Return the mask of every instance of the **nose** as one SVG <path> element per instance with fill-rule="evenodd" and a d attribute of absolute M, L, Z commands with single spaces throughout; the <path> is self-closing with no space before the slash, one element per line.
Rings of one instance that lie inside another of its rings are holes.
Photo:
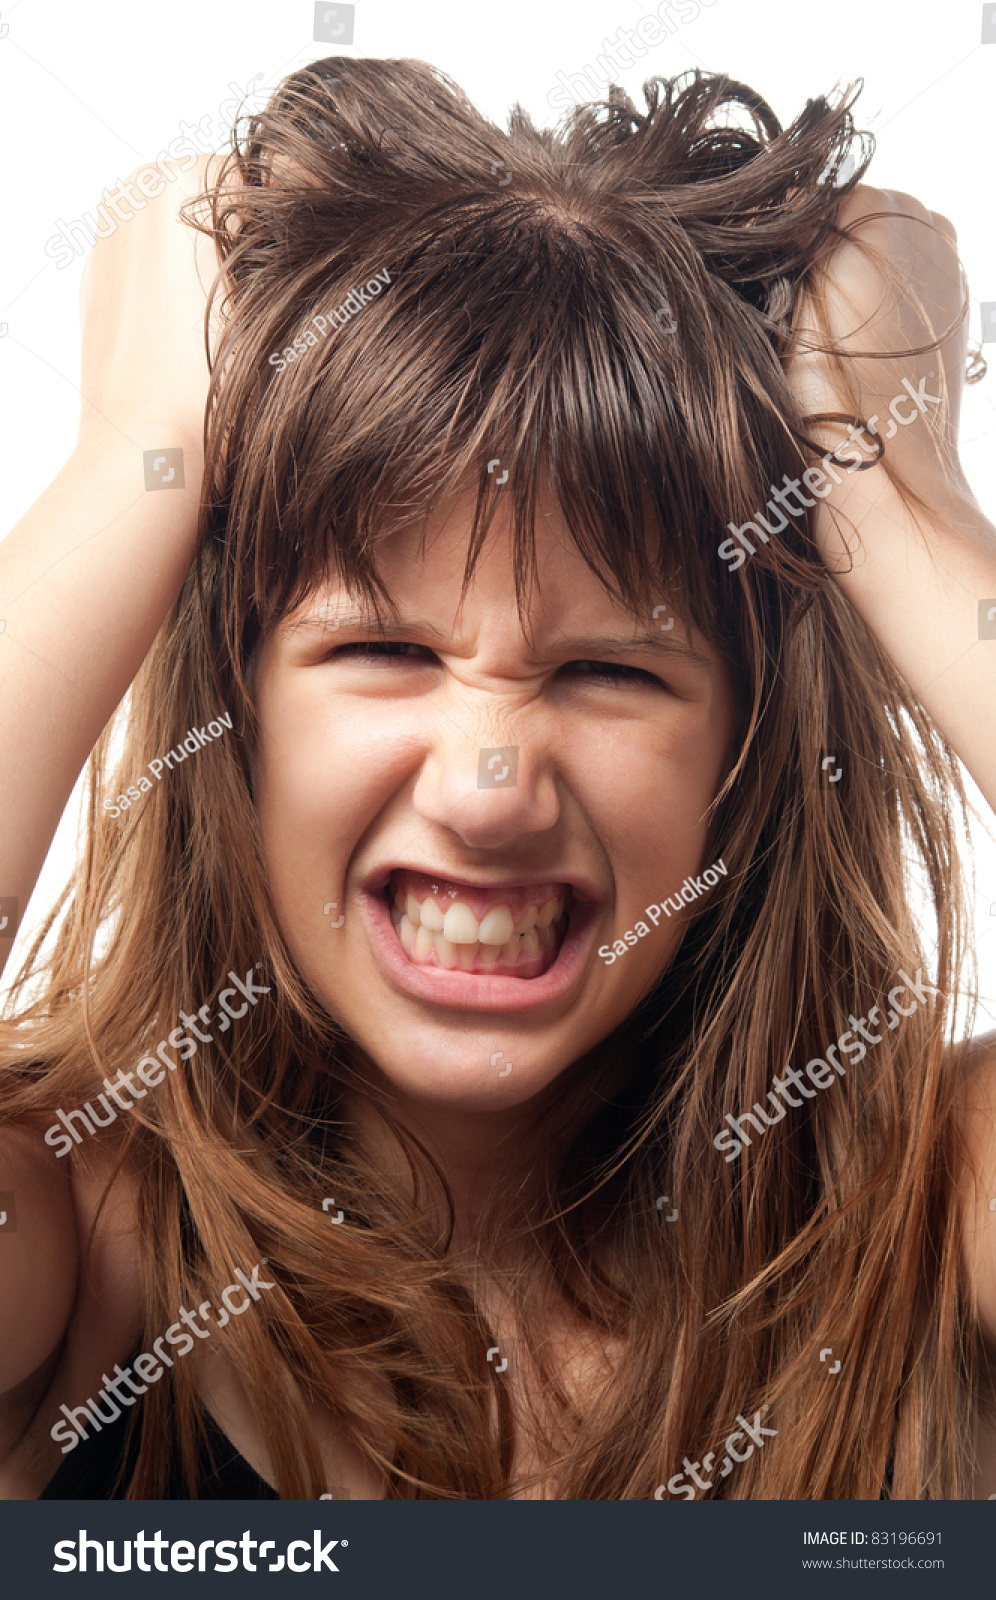
<path fill-rule="evenodd" d="M 534 732 L 505 727 L 498 733 L 490 729 L 490 737 L 511 741 L 507 743 L 475 746 L 465 737 L 446 738 L 432 747 L 424 762 L 414 788 L 413 806 L 421 818 L 456 835 L 468 848 L 499 849 L 555 828 L 560 816 L 560 803 L 550 751 Z"/>

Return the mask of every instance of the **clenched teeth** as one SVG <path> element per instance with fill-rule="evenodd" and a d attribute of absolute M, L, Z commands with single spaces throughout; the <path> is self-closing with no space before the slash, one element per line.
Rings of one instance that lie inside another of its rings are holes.
<path fill-rule="evenodd" d="M 531 904 L 514 921 L 511 909 L 505 905 L 493 906 L 479 922 L 468 905 L 459 900 L 452 902 L 444 913 L 431 895 L 420 903 L 413 893 L 402 894 L 399 890 L 394 896 L 394 908 L 398 915 L 398 923 L 403 916 L 413 929 L 422 928 L 443 935 L 446 941 L 456 945 L 482 944 L 501 947 L 506 945 L 515 937 L 527 935 L 531 930 L 546 930 L 563 915 L 565 901 L 552 896 L 540 906 Z"/>
<path fill-rule="evenodd" d="M 508 892 L 509 903 L 487 903 L 497 898 L 498 890 L 466 890 L 482 914 L 478 919 L 472 906 L 461 897 L 459 886 L 432 884 L 435 893 L 423 892 L 430 879 L 405 872 L 392 888 L 391 920 L 406 953 L 413 962 L 471 971 L 515 968 L 525 976 L 537 976 L 555 960 L 567 923 L 565 908 L 569 890 L 559 895 L 539 888 L 537 898 L 530 898 L 528 889 L 519 888 Z"/>

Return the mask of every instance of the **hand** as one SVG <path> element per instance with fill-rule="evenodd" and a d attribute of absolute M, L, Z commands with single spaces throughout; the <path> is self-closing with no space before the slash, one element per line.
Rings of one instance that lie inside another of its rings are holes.
<path fill-rule="evenodd" d="M 841 204 L 838 221 L 857 226 L 828 258 L 825 283 L 827 332 L 821 335 L 817 299 L 821 274 L 814 272 L 793 308 L 797 347 L 786 362 L 786 376 L 804 416 L 838 411 L 876 424 L 879 440 L 867 434 L 847 443 L 847 424 L 807 424 L 808 437 L 850 460 L 813 510 L 812 530 L 828 570 L 996 811 L 996 647 L 979 635 L 979 603 L 996 594 L 996 527 L 986 519 L 962 472 L 957 451 L 957 426 L 968 342 L 963 313 L 967 294 L 951 223 L 910 197 L 858 185 Z M 836 342 L 844 354 L 836 369 L 830 357 L 803 349 L 806 343 Z M 857 240 L 876 245 L 886 260 L 885 268 L 866 258 Z M 874 460 L 884 440 L 882 464 L 856 470 Z M 913 353 L 937 337 L 940 348 Z M 871 359 L 872 351 L 893 352 L 882 359 Z"/>
<path fill-rule="evenodd" d="M 974 503 L 957 456 L 957 430 L 968 343 L 967 319 L 961 317 L 967 289 L 957 256 L 955 228 L 946 217 L 930 211 L 910 195 L 858 185 L 840 205 L 837 226 L 852 229 L 851 237 L 838 245 L 826 265 L 827 331 L 821 330 L 815 300 L 816 274 L 798 298 L 792 320 L 798 348 L 786 366 L 789 383 L 805 415 L 837 411 L 878 420 L 875 426 L 885 442 L 885 465 L 906 485 L 938 510 L 960 498 Z M 845 448 L 846 425 L 813 425 L 811 435 L 855 462 L 847 484 L 855 486 L 868 475 L 856 471 L 858 458 L 872 460 L 878 446 L 867 434 Z M 806 344 L 826 344 L 832 340 L 844 354 L 844 372 L 834 372 L 828 356 L 806 351 Z M 873 246 L 896 271 L 897 279 L 862 250 L 863 245 Z M 947 333 L 941 348 L 910 354 Z M 833 502 L 843 511 L 849 496 L 837 493 Z M 925 398 L 915 406 L 908 385 Z M 894 353 L 884 359 L 871 359 L 875 350 Z"/>
<path fill-rule="evenodd" d="M 176 442 L 199 456 L 209 376 L 204 344 L 204 319 L 207 295 L 219 267 L 214 241 L 179 219 L 179 207 L 199 193 L 220 168 L 220 158 L 201 156 L 192 169 L 182 172 L 180 162 L 162 162 L 161 171 L 175 176 L 139 210 L 140 195 L 130 178 L 116 193 L 123 196 L 122 210 L 135 208 L 130 219 L 119 221 L 114 232 L 96 243 L 86 263 L 81 290 L 82 336 L 82 406 L 79 441 L 112 432 L 131 438 L 142 423 L 149 422 L 173 432 L 162 443 Z M 216 335 L 218 317 L 215 311 L 212 341 Z M 124 194 L 131 182 L 132 196 Z"/>

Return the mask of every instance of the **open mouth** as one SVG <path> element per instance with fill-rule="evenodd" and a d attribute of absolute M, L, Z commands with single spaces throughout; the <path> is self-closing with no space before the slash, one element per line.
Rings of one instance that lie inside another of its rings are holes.
<path fill-rule="evenodd" d="M 420 966 L 434 966 L 471 973 L 532 979 L 544 974 L 556 960 L 568 928 L 573 896 L 570 885 L 554 883 L 489 888 L 462 884 L 407 870 L 394 870 L 385 890 L 395 935 L 409 961 Z"/>

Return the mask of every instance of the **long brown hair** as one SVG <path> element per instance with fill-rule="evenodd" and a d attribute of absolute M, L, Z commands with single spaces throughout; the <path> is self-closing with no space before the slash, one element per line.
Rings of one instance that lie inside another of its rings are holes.
<path fill-rule="evenodd" d="M 499 1498 L 508 1493 L 515 1417 L 482 1354 L 495 1340 L 468 1278 L 428 1221 L 427 1194 L 447 1194 L 442 1172 L 350 1061 L 347 1043 L 297 972 L 271 907 L 250 785 L 257 728 L 250 669 L 262 638 L 330 573 L 379 606 L 376 541 L 469 481 L 478 486 L 468 577 L 497 504 L 489 459 L 515 464 L 508 483 L 520 599 L 530 586 L 536 495 L 550 487 L 590 568 L 642 618 L 667 595 L 723 653 L 741 695 L 742 747 L 712 813 L 712 839 L 729 875 L 696 909 L 678 952 L 630 1021 L 540 1095 L 527 1160 L 547 1162 L 541 1199 L 517 1200 L 515 1162 L 481 1229 L 485 1255 L 498 1222 L 520 1250 L 507 1282 L 520 1339 L 554 1402 L 546 1444 L 557 1498 L 645 1498 L 763 1406 L 778 1434 L 710 1491 L 728 1498 L 954 1497 L 966 1491 L 973 1377 L 971 1313 L 958 1250 L 951 1006 L 966 930 L 955 827 L 965 802 L 953 753 L 824 568 L 805 514 L 734 574 L 716 556 L 729 524 L 749 520 L 782 474 L 817 460 L 783 375 L 793 307 L 836 243 L 835 207 L 871 159 L 851 115 L 857 88 L 811 100 L 788 129 L 747 85 L 702 72 L 646 84 L 644 112 L 618 90 L 545 131 L 516 106 L 506 132 L 484 119 L 450 80 L 424 63 L 334 57 L 293 74 L 237 134 L 207 222 L 223 254 L 224 331 L 213 360 L 201 553 L 131 689 L 121 761 L 109 771 L 110 728 L 89 759 L 85 847 L 72 882 L 18 976 L 2 1036 L 7 1115 L 78 1105 L 227 981 L 261 962 L 270 995 L 145 1099 L 128 1120 L 127 1148 L 139 1159 L 147 1347 L 176 1315 L 264 1256 L 277 1286 L 222 1336 L 251 1398 L 284 1497 L 319 1496 L 326 1483 L 305 1406 L 327 1404 L 401 1498 Z M 774 1073 L 818 1055 L 907 972 L 928 968 L 907 886 L 910 855 L 922 863 L 937 928 L 936 1003 L 919 1007 L 855 1070 L 727 1162 L 713 1142 L 725 1116 L 763 1100 Z M 612 1376 L 579 1406 L 543 1353 L 541 1284 L 551 1281 L 597 1337 L 619 1342 Z M 161 1495 L 170 1466 L 162 1445 L 174 1405 L 190 1487 L 202 1412 L 182 1362 L 148 1393 L 132 1497 Z M 234 729 L 116 820 L 102 804 L 220 707 L 233 711 Z M 411 1162 L 412 1184 L 390 1181 L 346 1136 L 339 1109 L 344 1088 L 369 1096 Z M 384 270 L 384 292 L 281 370 L 268 358 Z M 843 785 L 820 781 L 826 754 L 847 758 Z M 331 1194 L 348 1218 L 333 1234 L 320 1202 Z M 845 185 L 833 185 L 859 138 L 861 159 Z M 843 1362 L 833 1379 L 818 1356 L 827 1345 Z M 666 1193 L 680 1212 L 669 1226 L 656 1200 Z"/>

